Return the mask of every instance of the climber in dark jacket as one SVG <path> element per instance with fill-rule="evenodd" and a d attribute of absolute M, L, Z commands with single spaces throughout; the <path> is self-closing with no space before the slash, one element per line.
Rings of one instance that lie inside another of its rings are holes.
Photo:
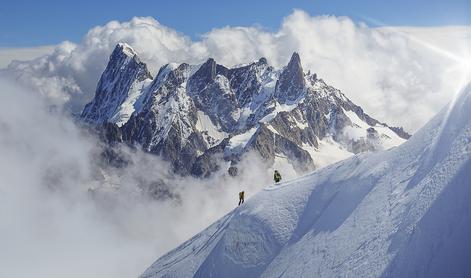
<path fill-rule="evenodd" d="M 276 170 L 275 169 L 274 175 L 274 179 L 275 183 L 277 183 L 281 181 L 281 177 L 280 173 Z"/>
<path fill-rule="evenodd" d="M 239 206 L 244 203 L 244 191 L 240 191 L 242 192 L 239 192 L 239 204 L 238 204 Z"/>

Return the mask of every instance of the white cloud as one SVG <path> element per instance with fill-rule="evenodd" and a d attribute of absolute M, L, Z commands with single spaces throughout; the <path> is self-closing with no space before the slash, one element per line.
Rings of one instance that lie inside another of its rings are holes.
<path fill-rule="evenodd" d="M 66 42 L 57 46 L 53 54 L 28 62 L 14 63 L 7 69 L 24 83 L 28 83 L 37 88 L 55 104 L 60 106 L 64 104 L 75 112 L 79 112 L 85 103 L 91 99 L 100 75 L 114 46 L 119 42 L 126 42 L 133 46 L 155 74 L 160 66 L 168 62 L 179 62 L 200 63 L 211 56 L 224 65 L 232 65 L 251 61 L 264 56 L 275 66 L 282 66 L 287 63 L 292 52 L 299 51 L 304 67 L 318 73 L 320 77 L 344 92 L 373 116 L 391 124 L 404 126 L 409 130 L 414 131 L 428 120 L 445 103 L 451 99 L 451 92 L 456 89 L 457 73 L 448 70 L 455 62 L 411 38 L 413 36 L 436 45 L 458 55 L 469 52 L 471 27 L 421 28 L 372 28 L 362 24 L 356 24 L 346 17 L 321 16 L 313 17 L 302 11 L 297 10 L 284 19 L 278 31 L 268 32 L 256 27 L 229 27 L 214 29 L 203 35 L 199 41 L 194 41 L 172 29 L 162 25 L 153 18 L 134 18 L 130 21 L 121 23 L 115 21 L 91 29 L 78 45 Z"/>
<path fill-rule="evenodd" d="M 7 67 L 13 60 L 27 61 L 42 56 L 52 53 L 55 47 L 56 46 L 49 46 L 26 47 L 16 48 L 0 48 L 0 69 Z"/>
<path fill-rule="evenodd" d="M 100 145 L 93 136 L 84 132 L 67 116 L 58 111 L 51 111 L 37 93 L 16 87 L 0 79 L 0 182 L 0 259 L 2 263 L 0 277 L 135 277 L 144 271 L 155 259 L 202 229 L 237 205 L 239 190 L 244 189 L 248 198 L 268 183 L 270 178 L 257 158 L 251 157 L 241 164 L 241 170 L 251 169 L 237 179 L 224 176 L 216 176 L 210 179 L 180 178 L 170 176 L 166 170 L 168 166 L 156 156 L 125 150 L 133 163 L 123 169 L 99 169 L 96 159 L 100 152 Z M 178 200 L 156 201 L 140 190 L 137 184 L 148 184 L 167 177 L 168 187 L 180 196 Z"/>

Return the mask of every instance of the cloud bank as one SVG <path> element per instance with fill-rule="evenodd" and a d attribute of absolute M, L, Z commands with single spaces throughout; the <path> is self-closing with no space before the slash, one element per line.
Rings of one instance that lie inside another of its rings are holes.
<path fill-rule="evenodd" d="M 207 180 L 174 177 L 168 173 L 168 165 L 155 156 L 124 149 L 132 163 L 121 169 L 99 167 L 97 156 L 101 150 L 100 144 L 95 137 L 80 128 L 66 114 L 51 108 L 36 92 L 24 90 L 0 79 L 0 262 L 0 277 L 136 277 L 157 258 L 201 230 L 237 205 L 239 191 L 244 189 L 248 198 L 269 183 L 270 176 L 265 171 L 265 166 L 255 157 L 250 157 L 241 164 L 241 170 L 248 169 L 242 177 L 234 178 L 220 175 Z M 146 187 L 162 180 L 166 181 L 166 187 L 174 197 L 157 200 L 150 197 Z"/>
<path fill-rule="evenodd" d="M 79 44 L 65 42 L 57 46 L 52 54 L 26 62 L 13 62 L 4 73 L 18 81 L 37 89 L 54 105 L 67 108 L 77 114 L 93 96 L 96 84 L 116 43 L 126 42 L 133 46 L 155 75 L 161 65 L 170 62 L 200 63 L 211 57 L 228 66 L 252 61 L 263 56 L 272 64 L 279 67 L 287 63 L 293 51 L 299 51 L 305 69 L 309 69 L 334 86 L 339 88 L 374 117 L 391 124 L 404 126 L 408 131 L 415 131 L 440 109 L 452 96 L 459 86 L 459 72 L 451 70 L 456 62 L 436 51 L 430 44 L 458 55 L 471 55 L 471 27 L 415 28 L 404 27 L 396 28 L 371 28 L 364 24 L 357 24 L 347 17 L 321 16 L 313 17 L 302 11 L 296 10 L 285 18 L 276 32 L 269 32 L 257 27 L 229 27 L 214 29 L 202 35 L 200 40 L 195 41 L 150 17 L 137 17 L 128 22 L 112 21 L 105 25 L 92 28 L 83 38 Z"/>
<path fill-rule="evenodd" d="M 31 60 L 52 53 L 55 47 L 56 46 L 37 46 L 39 47 L 34 47 L 12 48 L 0 48 L 0 69 L 7 67 L 13 60 Z"/>

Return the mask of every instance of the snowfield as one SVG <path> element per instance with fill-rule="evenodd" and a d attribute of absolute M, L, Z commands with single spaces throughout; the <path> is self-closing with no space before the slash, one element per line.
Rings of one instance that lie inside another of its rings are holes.
<path fill-rule="evenodd" d="M 141 277 L 328 277 L 471 277 L 471 183 L 471 86 L 467 87 L 459 96 L 454 106 L 441 112 L 403 145 L 385 151 L 357 155 L 294 180 L 275 185 L 270 185 L 224 217 L 174 250 L 159 259 L 143 273 Z"/>

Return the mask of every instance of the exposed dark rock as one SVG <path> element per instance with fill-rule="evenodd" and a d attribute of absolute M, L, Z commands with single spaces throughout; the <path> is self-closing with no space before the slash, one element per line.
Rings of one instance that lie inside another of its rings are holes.
<path fill-rule="evenodd" d="M 280 76 L 276 84 L 275 92 L 275 96 L 280 103 L 292 102 L 298 99 L 300 95 L 304 93 L 305 84 L 304 75 L 299 55 L 295 51 L 292 56 L 288 64 L 283 71 Z"/>
<path fill-rule="evenodd" d="M 118 44 L 111 55 L 110 60 L 99 81 L 93 101 L 86 105 L 80 117 L 86 122 L 97 123 L 102 123 L 107 122 L 118 115 L 116 109 L 127 99 L 131 86 L 136 86 L 147 79 L 153 79 L 147 68 L 146 64 L 142 62 L 129 46 L 122 44 Z"/>
<path fill-rule="evenodd" d="M 388 127 L 392 130 L 398 135 L 402 138 L 407 140 L 408 139 L 412 136 L 411 135 L 405 131 L 402 127 Z"/>

